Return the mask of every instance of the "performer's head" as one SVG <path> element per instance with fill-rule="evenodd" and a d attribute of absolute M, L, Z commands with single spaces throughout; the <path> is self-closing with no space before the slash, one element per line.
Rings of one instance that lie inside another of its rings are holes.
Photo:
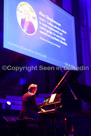
<path fill-rule="evenodd" d="M 34 94 L 37 92 L 37 85 L 35 84 L 31 84 L 30 86 L 29 84 L 28 91 Z"/>

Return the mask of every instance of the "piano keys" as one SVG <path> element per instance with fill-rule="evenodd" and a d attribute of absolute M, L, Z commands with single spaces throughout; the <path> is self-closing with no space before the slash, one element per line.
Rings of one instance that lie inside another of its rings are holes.
<path fill-rule="evenodd" d="M 59 106 L 61 102 L 61 98 L 62 94 L 53 94 L 50 96 L 45 98 L 42 104 L 39 105 L 39 107 L 44 109 L 47 110 L 55 109 L 55 111 L 57 107 L 58 109 L 58 105 Z"/>

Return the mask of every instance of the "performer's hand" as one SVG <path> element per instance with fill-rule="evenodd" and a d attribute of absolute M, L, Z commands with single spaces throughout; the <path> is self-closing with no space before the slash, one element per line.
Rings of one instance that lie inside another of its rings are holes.
<path fill-rule="evenodd" d="M 47 110 L 41 108 L 41 111 L 44 112 Z"/>
<path fill-rule="evenodd" d="M 41 111 L 37 112 L 39 113 L 43 113 L 47 110 L 45 110 L 41 108 Z"/>

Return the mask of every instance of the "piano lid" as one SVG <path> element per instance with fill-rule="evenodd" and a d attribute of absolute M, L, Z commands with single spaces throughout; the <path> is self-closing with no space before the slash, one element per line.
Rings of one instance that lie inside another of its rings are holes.
<path fill-rule="evenodd" d="M 81 73 L 81 71 L 77 71 L 67 70 L 68 71 L 63 70 L 61 71 L 62 77 L 60 81 L 59 81 L 57 85 L 52 92 L 51 95 L 54 93 L 63 93 L 64 96 L 64 92 L 65 94 L 67 89 L 68 91 L 68 96 L 66 97 L 69 97 L 69 93 L 72 98 L 73 96 L 73 99 L 76 99 L 74 100 L 78 99 L 71 87 L 71 86 L 68 81 L 73 81 L 77 79 L 77 78 Z M 61 90 L 62 89 L 64 90 Z"/>

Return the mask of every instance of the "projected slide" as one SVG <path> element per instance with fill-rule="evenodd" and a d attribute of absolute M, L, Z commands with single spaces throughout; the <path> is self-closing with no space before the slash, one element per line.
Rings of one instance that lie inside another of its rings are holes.
<path fill-rule="evenodd" d="M 77 67 L 76 44 L 75 37 L 75 32 L 74 17 L 50 1 L 48 0 L 23 0 L 25 1 L 17 0 L 19 1 L 15 0 L 9 1 L 11 0 L 5 0 L 4 3 L 4 48 L 6 48 L 19 53 L 41 60 L 60 67 L 65 67 L 65 65 L 73 66 Z"/>

